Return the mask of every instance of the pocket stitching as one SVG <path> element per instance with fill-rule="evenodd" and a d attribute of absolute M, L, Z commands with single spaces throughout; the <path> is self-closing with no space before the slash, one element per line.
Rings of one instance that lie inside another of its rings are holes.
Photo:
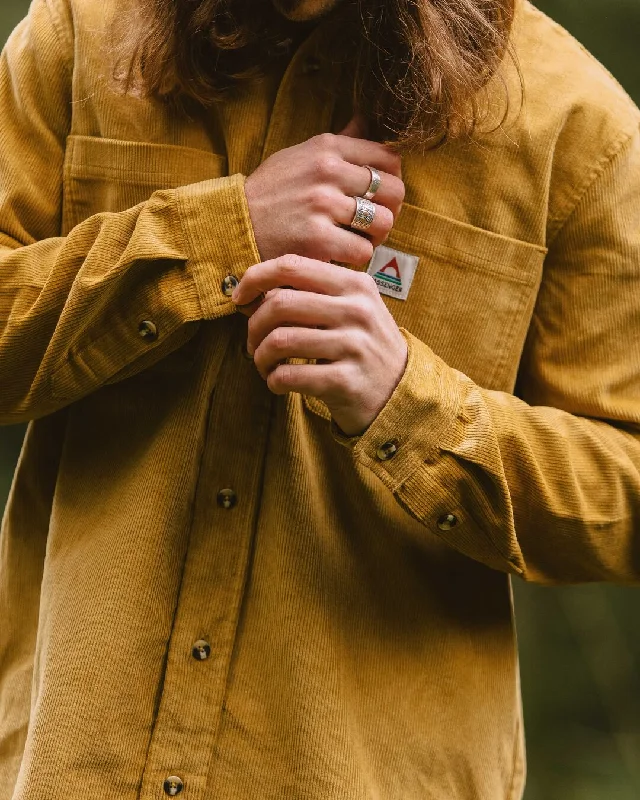
<path fill-rule="evenodd" d="M 176 154 L 180 152 L 208 160 L 220 166 L 220 172 L 224 174 L 227 163 L 227 157 L 223 155 L 209 151 L 175 144 L 141 142 L 75 135 L 67 137 L 67 169 L 69 177 L 75 178 L 90 177 L 99 177 L 110 175 L 115 177 L 132 174 L 136 176 L 136 182 L 143 183 L 146 176 L 156 179 L 161 176 L 175 176 L 176 170 L 170 169 L 144 170 L 144 172 L 130 166 L 99 163 L 90 159 L 79 161 L 77 156 L 78 146 L 81 142 L 86 142 L 85 151 L 91 147 L 116 149 L 123 153 L 128 152 L 129 157 L 133 157 L 136 151 L 152 151 L 157 148 L 158 152 L 165 150 Z M 92 170 L 96 170 L 96 174 L 90 174 Z"/>

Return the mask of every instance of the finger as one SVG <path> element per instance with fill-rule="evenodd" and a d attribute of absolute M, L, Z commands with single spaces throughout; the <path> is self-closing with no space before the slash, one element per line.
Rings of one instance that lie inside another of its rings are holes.
<path fill-rule="evenodd" d="M 274 394 L 281 395 L 294 391 L 300 393 L 318 397 L 340 391 L 342 369 L 335 363 L 330 364 L 306 364 L 302 365 L 282 364 L 273 369 L 267 379 L 267 386 Z"/>
<path fill-rule="evenodd" d="M 301 291 L 284 289 L 271 292 L 249 320 L 247 347 L 249 353 L 253 355 L 262 342 L 272 330 L 285 326 L 292 326 L 332 328 L 344 323 L 353 304 L 348 302 L 346 298 L 334 297 Z"/>
<path fill-rule="evenodd" d="M 402 180 L 390 173 L 380 172 L 381 184 L 374 197 L 375 202 L 388 208 L 397 216 L 405 196 L 405 186 Z M 371 174 L 368 168 L 350 164 L 345 162 L 341 171 L 338 185 L 345 195 L 357 196 L 364 196 L 368 189 L 371 182 Z"/>
<path fill-rule="evenodd" d="M 365 116 L 360 111 L 354 114 L 349 122 L 342 131 L 339 132 L 339 135 L 362 139 L 368 139 L 368 122 Z"/>
<path fill-rule="evenodd" d="M 237 304 L 237 311 L 246 316 L 250 318 L 255 311 L 263 301 L 265 296 L 262 292 L 251 301 L 245 304 Z"/>
<path fill-rule="evenodd" d="M 290 327 L 281 327 L 273 330 L 267 335 L 256 350 L 254 356 L 254 362 L 262 377 L 266 379 L 269 373 L 282 361 L 288 358 L 320 359 L 328 361 L 335 361 L 343 358 L 352 351 L 352 338 L 344 335 L 342 330 L 330 330 Z"/>
<path fill-rule="evenodd" d="M 272 289 L 288 286 L 303 291 L 336 296 L 343 295 L 356 288 L 358 277 L 352 270 L 321 261 L 291 254 L 257 264 L 247 270 L 232 295 L 232 301 L 243 308 L 250 306 L 253 310 L 254 301 Z"/>
<path fill-rule="evenodd" d="M 374 245 L 368 237 L 361 235 L 350 229 L 333 226 L 331 236 L 326 245 L 327 258 L 332 261 L 359 267 L 363 267 L 373 257 Z"/>
<path fill-rule="evenodd" d="M 347 136 L 336 135 L 335 140 L 339 153 L 345 161 L 355 165 L 364 166 L 368 164 L 382 171 L 387 172 L 399 178 L 401 177 L 401 156 L 388 146 L 362 139 L 358 139 Z"/>
<path fill-rule="evenodd" d="M 374 218 L 369 227 L 363 232 L 370 237 L 374 247 L 380 244 L 386 239 L 394 224 L 394 218 L 393 213 L 386 207 L 374 202 L 375 213 Z M 351 227 L 356 210 L 356 201 L 354 197 L 345 197 L 336 201 L 336 207 L 334 211 L 334 219 L 339 223 Z"/>

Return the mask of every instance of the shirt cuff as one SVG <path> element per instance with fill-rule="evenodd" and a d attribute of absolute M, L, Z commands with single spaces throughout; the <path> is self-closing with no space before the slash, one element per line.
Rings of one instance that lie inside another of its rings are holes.
<path fill-rule="evenodd" d="M 352 447 L 354 457 L 358 463 L 369 468 L 393 493 L 427 463 L 435 461 L 441 449 L 451 450 L 464 436 L 464 424 L 461 414 L 466 389 L 457 372 L 449 367 L 425 344 L 401 327 L 408 346 L 408 359 L 404 374 L 388 402 L 367 430 L 359 437 L 340 437 L 334 429 L 334 437 L 342 444 Z"/>
<path fill-rule="evenodd" d="M 212 179 L 178 188 L 175 192 L 176 201 L 188 252 L 188 266 L 196 285 L 204 319 L 214 319 L 234 311 L 235 305 L 223 290 L 223 282 L 227 276 L 233 276 L 239 282 L 247 269 L 261 260 L 254 234 L 244 188 L 245 176 L 238 174 L 227 177 Z"/>
<path fill-rule="evenodd" d="M 465 438 L 469 421 L 465 408 L 474 385 L 468 378 L 446 364 L 424 343 L 401 328 L 408 345 L 408 362 L 402 378 L 388 402 L 367 430 L 358 437 L 346 437 L 333 422 L 331 431 L 338 442 L 351 448 L 356 464 L 370 469 L 396 497 L 402 507 L 434 534 L 462 553 L 492 568 L 518 574 L 523 574 L 523 563 L 505 512 L 496 524 L 496 510 L 484 498 L 483 485 L 472 477 L 454 454 L 470 444 Z M 496 530 L 502 535 L 495 539 Z"/>

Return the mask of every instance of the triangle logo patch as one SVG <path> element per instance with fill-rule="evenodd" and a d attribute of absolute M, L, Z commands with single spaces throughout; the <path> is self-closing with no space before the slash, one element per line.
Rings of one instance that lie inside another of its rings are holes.
<path fill-rule="evenodd" d="M 411 255 L 380 244 L 375 250 L 367 271 L 374 278 L 380 293 L 401 300 L 406 300 L 412 283 L 419 260 L 417 256 Z"/>

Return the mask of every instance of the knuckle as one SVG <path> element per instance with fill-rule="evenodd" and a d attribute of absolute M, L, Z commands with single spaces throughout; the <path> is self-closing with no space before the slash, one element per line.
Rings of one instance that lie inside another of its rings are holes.
<path fill-rule="evenodd" d="M 336 135 L 329 132 L 323 132 L 313 137 L 312 140 L 315 146 L 322 151 L 333 151 L 335 148 Z"/>
<path fill-rule="evenodd" d="M 342 395 L 346 397 L 351 397 L 355 396 L 357 388 L 357 382 L 354 370 L 346 365 L 342 365 L 335 373 L 335 380 L 334 391 L 337 390 Z"/>
<path fill-rule="evenodd" d="M 358 327 L 362 328 L 366 327 L 370 319 L 371 313 L 369 304 L 365 298 L 359 296 L 353 303 L 351 307 L 351 317 Z"/>
<path fill-rule="evenodd" d="M 315 186 L 311 194 L 311 204 L 314 210 L 327 214 L 329 214 L 336 205 L 335 198 L 335 193 L 326 185 Z"/>
<path fill-rule="evenodd" d="M 297 254 L 287 254 L 279 258 L 278 270 L 285 283 L 292 283 L 294 279 L 298 276 L 302 269 L 303 261 L 302 257 Z"/>
<path fill-rule="evenodd" d="M 346 348 L 350 356 L 358 357 L 365 351 L 365 335 L 361 328 L 356 327 L 349 331 L 349 335 L 345 337 L 346 341 Z"/>
<path fill-rule="evenodd" d="M 360 291 L 364 294 L 374 296 L 378 294 L 378 289 L 374 279 L 368 272 L 364 272 L 360 273 L 355 273 L 358 277 Z"/>
<path fill-rule="evenodd" d="M 291 341 L 290 332 L 286 327 L 281 327 L 274 330 L 271 335 L 271 344 L 275 350 L 279 352 L 287 350 Z"/>
<path fill-rule="evenodd" d="M 314 183 L 329 183 L 333 181 L 337 173 L 337 159 L 331 154 L 323 151 L 318 153 L 311 163 L 311 168 L 313 173 Z"/>
<path fill-rule="evenodd" d="M 292 292 L 288 289 L 279 289 L 274 295 L 272 300 L 273 306 L 276 311 L 286 313 L 291 306 L 292 302 Z"/>
<path fill-rule="evenodd" d="M 279 366 L 271 372 L 267 379 L 267 385 L 270 391 L 277 394 L 287 391 L 287 387 L 290 385 L 292 372 L 291 365 L 284 364 Z"/>

